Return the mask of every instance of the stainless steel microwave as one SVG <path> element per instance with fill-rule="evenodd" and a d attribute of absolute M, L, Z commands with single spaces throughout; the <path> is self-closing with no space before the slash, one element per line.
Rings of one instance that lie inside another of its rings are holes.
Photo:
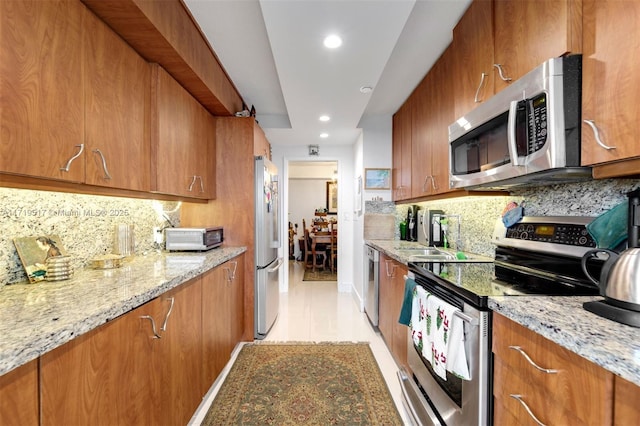
<path fill-rule="evenodd" d="M 165 235 L 166 239 L 165 246 L 166 250 L 171 251 L 203 251 L 212 249 L 220 246 L 223 241 L 223 227 L 201 227 L 199 228 L 169 228 L 165 229 Z"/>
<path fill-rule="evenodd" d="M 582 55 L 571 55 L 548 60 L 449 126 L 449 143 L 450 187 L 481 190 L 502 189 L 524 185 L 538 185 L 568 182 L 592 178 L 591 167 L 580 167 L 581 137 L 581 81 Z"/>

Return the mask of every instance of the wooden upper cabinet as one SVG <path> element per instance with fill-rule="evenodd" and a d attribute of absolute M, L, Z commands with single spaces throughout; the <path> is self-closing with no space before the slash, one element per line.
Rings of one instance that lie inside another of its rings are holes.
<path fill-rule="evenodd" d="M 640 160 L 625 162 L 618 161 L 640 156 L 640 148 L 637 123 L 640 116 L 640 79 L 637 74 L 640 58 L 637 54 L 640 50 L 640 29 L 638 18 L 640 14 L 640 2 L 632 1 L 610 1 L 584 0 L 584 19 L 583 88 L 583 105 L 582 116 L 584 120 L 590 120 L 597 129 L 601 143 L 613 149 L 608 149 L 598 144 L 593 128 L 585 122 L 582 126 L 582 165 L 600 165 L 604 163 L 613 162 L 609 165 L 594 168 L 594 177 L 611 177 L 636 174 L 640 173 Z"/>
<path fill-rule="evenodd" d="M 490 98 L 494 93 L 494 74 L 493 59 L 494 55 L 493 26 L 493 0 L 474 0 L 454 29 L 452 46 L 454 54 L 452 71 L 454 75 L 455 83 L 453 87 L 455 99 L 455 108 L 454 115 L 456 119 L 466 114 L 473 109 L 480 103 Z"/>
<path fill-rule="evenodd" d="M 414 97 L 412 123 L 411 153 L 412 165 L 412 198 L 449 192 L 449 158 L 448 127 L 454 120 L 453 75 L 451 74 L 452 50 L 449 46 L 413 93 Z"/>
<path fill-rule="evenodd" d="M 393 197 L 394 201 L 406 200 L 411 198 L 412 186 L 411 176 L 412 138 L 413 94 L 401 107 L 393 117 L 393 150 L 393 169 L 392 173 Z"/>
<path fill-rule="evenodd" d="M 82 182 L 85 176 L 84 161 L 74 161 L 68 172 L 60 170 L 84 147 L 84 120 L 82 54 L 83 24 L 88 13 L 82 4 L 74 1 L 0 1 L 0 112 L 0 171 L 11 173 Z"/>
<path fill-rule="evenodd" d="M 254 156 L 263 156 L 270 160 L 271 160 L 271 147 L 262 128 L 256 123 L 254 127 Z"/>
<path fill-rule="evenodd" d="M 150 75 L 150 65 L 105 24 L 91 13 L 88 12 L 85 55 L 86 88 L 85 97 L 85 129 L 86 183 L 94 185 L 107 186 L 142 191 L 150 191 L 150 144 L 149 133 L 151 80 Z"/>
<path fill-rule="evenodd" d="M 152 167 L 152 190 L 162 193 L 196 198 L 209 199 L 215 198 L 215 122 L 213 116 L 158 64 L 152 64 L 152 117 L 151 121 Z"/>
<path fill-rule="evenodd" d="M 549 0 L 545 1 L 525 0 L 517 1 L 494 1 L 494 64 L 500 64 L 502 68 L 504 77 L 510 78 L 515 81 L 548 59 L 561 56 L 569 53 L 582 53 L 582 0 Z M 501 78 L 496 67 L 494 68 L 496 93 L 506 87 L 509 83 Z"/>

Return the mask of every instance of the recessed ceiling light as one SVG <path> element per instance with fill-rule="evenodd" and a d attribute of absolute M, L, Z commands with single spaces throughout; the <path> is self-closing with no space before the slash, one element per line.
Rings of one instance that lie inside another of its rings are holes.
<path fill-rule="evenodd" d="M 329 134 L 327 133 L 322 133 L 318 136 L 320 136 L 320 138 L 328 138 L 329 136 Z"/>
<path fill-rule="evenodd" d="M 360 87 L 360 92 L 363 93 L 369 93 L 373 90 L 372 87 L 368 86 L 364 86 Z"/>
<path fill-rule="evenodd" d="M 342 45 L 342 40 L 339 36 L 335 35 L 329 35 L 324 39 L 324 43 L 325 47 L 330 48 L 336 48 Z"/>
<path fill-rule="evenodd" d="M 330 120 L 330 117 L 327 115 L 323 115 L 319 117 L 319 121 L 326 122 Z"/>

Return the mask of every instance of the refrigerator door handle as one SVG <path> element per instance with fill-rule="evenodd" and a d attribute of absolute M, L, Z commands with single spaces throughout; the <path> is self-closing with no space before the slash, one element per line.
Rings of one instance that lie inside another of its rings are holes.
<path fill-rule="evenodd" d="M 276 271 L 281 267 L 284 262 L 283 258 L 279 258 L 277 259 L 277 263 L 274 267 L 267 270 L 268 273 L 272 273 Z"/>

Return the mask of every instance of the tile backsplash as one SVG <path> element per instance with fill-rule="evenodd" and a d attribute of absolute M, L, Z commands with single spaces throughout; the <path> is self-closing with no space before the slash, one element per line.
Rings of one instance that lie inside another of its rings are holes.
<path fill-rule="evenodd" d="M 63 193 L 5 188 L 0 188 L 0 286 L 20 282 L 27 282 L 27 278 L 13 241 L 17 237 L 25 237 L 45 235 L 56 235 L 60 237 L 62 245 L 73 259 L 72 263 L 75 268 L 85 267 L 92 257 L 113 252 L 114 231 L 117 224 L 127 224 L 134 225 L 135 237 L 135 254 L 142 254 L 159 248 L 154 244 L 153 233 L 154 227 L 164 228 L 169 224 L 167 217 L 173 225 L 178 226 L 180 218 L 180 203 L 175 202 Z"/>
<path fill-rule="evenodd" d="M 494 226 L 508 201 L 514 201 L 520 204 L 524 202 L 525 216 L 598 216 L 627 199 L 626 193 L 640 186 L 640 181 L 631 179 L 611 179 L 609 180 L 596 180 L 571 184 L 555 185 L 515 190 L 510 195 L 500 196 L 475 196 L 397 205 L 396 210 L 396 239 L 399 239 L 398 223 L 406 218 L 408 206 L 415 204 L 421 208 L 440 209 L 446 213 L 461 216 L 462 250 L 489 256 L 494 256 L 494 247 L 491 241 Z M 374 206 L 375 202 L 366 202 L 365 211 L 380 210 L 382 206 Z M 450 234 L 454 231 L 456 224 L 454 218 L 449 230 Z M 450 235 L 448 240 L 455 241 L 456 235 Z"/>

